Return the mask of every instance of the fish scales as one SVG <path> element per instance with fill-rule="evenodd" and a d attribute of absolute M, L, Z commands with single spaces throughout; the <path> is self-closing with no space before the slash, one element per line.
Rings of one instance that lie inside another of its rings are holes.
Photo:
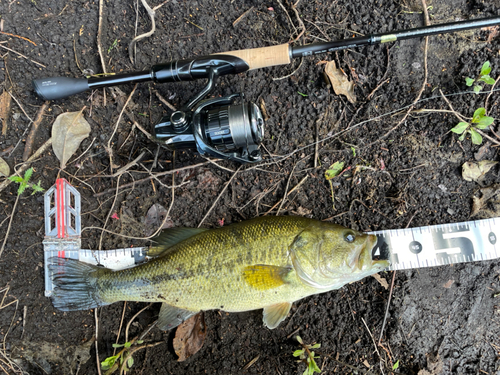
<path fill-rule="evenodd" d="M 199 309 L 203 310 L 220 309 L 227 311 L 243 311 L 253 309 L 255 305 L 267 305 L 292 299 L 297 299 L 318 292 L 313 288 L 299 284 L 296 276 L 293 271 L 289 278 L 290 282 L 276 289 L 273 293 L 248 288 L 243 278 L 243 269 L 247 266 L 255 264 L 263 264 L 284 267 L 291 267 L 291 262 L 288 255 L 289 247 L 301 229 L 307 226 L 309 220 L 291 220 L 287 217 L 283 217 L 275 223 L 267 226 L 265 221 L 259 221 L 254 225 L 247 226 L 239 225 L 230 226 L 207 232 L 184 241 L 170 249 L 172 252 L 157 260 L 137 267 L 115 272 L 109 272 L 99 280 L 103 301 L 111 303 L 121 300 L 163 302 L 185 309 Z"/>
<path fill-rule="evenodd" d="M 231 313 L 264 308 L 263 320 L 267 328 L 275 328 L 287 315 L 293 302 L 307 296 L 339 288 L 347 283 L 355 281 L 382 270 L 390 264 L 387 260 L 373 260 L 371 253 L 376 241 L 376 236 L 363 234 L 337 225 L 306 218 L 288 217 L 262 217 L 211 230 L 179 228 L 168 229 L 157 238 L 158 246 L 150 250 L 157 257 L 142 265 L 119 271 L 112 271 L 69 259 L 52 258 L 49 267 L 52 271 L 54 284 L 53 303 L 59 309 L 66 311 L 88 309 L 120 301 L 163 302 L 159 317 L 159 328 L 164 329 L 173 328 L 200 310 L 220 309 Z"/>

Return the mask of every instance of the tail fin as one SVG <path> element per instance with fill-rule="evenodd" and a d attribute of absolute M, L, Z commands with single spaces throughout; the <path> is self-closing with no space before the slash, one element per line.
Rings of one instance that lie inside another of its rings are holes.
<path fill-rule="evenodd" d="M 97 271 L 102 271 L 102 268 L 72 259 L 66 258 L 51 257 L 49 260 L 49 269 L 52 273 L 52 278 L 54 285 L 54 289 L 52 297 L 53 305 L 58 309 L 63 311 L 86 310 L 109 304 L 101 300 L 96 284 L 96 275 L 92 275 Z"/>

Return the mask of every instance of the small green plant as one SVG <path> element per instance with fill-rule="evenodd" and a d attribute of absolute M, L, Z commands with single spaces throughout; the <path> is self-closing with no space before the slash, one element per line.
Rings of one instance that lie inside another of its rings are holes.
<path fill-rule="evenodd" d="M 467 133 L 471 134 L 471 139 L 472 143 L 478 145 L 482 143 L 482 137 L 477 130 L 482 130 L 486 128 L 494 122 L 494 118 L 486 116 L 486 109 L 482 107 L 475 111 L 471 122 L 459 122 L 451 131 L 458 134 L 461 134 L 459 138 L 460 141 L 464 140 Z"/>
<path fill-rule="evenodd" d="M 476 94 L 480 94 L 478 93 L 482 90 L 482 86 L 478 83 L 483 82 L 486 84 L 492 85 L 495 83 L 495 79 L 494 79 L 488 75 L 491 71 L 490 62 L 486 61 L 482 66 L 479 76 L 475 78 L 466 77 L 466 85 L 470 87 L 474 85 L 473 90 Z"/>
<path fill-rule="evenodd" d="M 38 192 L 42 192 L 45 190 L 40 186 L 41 182 L 40 180 L 37 184 L 33 184 L 29 182 L 33 172 L 33 168 L 30 168 L 25 172 L 24 177 L 22 177 L 14 175 L 9 177 L 11 181 L 19 184 L 18 192 L 18 196 L 22 194 L 25 190 L 28 186 L 29 187 L 33 190 L 32 195 L 33 195 Z"/>
<path fill-rule="evenodd" d="M 399 360 L 397 360 L 397 362 L 392 366 L 392 370 L 397 370 L 399 367 Z"/>
<path fill-rule="evenodd" d="M 107 53 L 108 51 L 108 54 L 116 47 L 118 43 L 117 39 L 116 38 L 110 47 L 109 46 Z"/>
<path fill-rule="evenodd" d="M 11 214 L 5 237 L 1 247 L 0 248 L 0 257 L 3 252 L 9 235 L 17 205 L 21 195 L 25 191 L 27 187 L 30 187 L 33 191 L 32 195 L 38 192 L 43 192 L 44 190 L 41 186 L 40 180 L 36 185 L 29 182 L 29 181 L 33 173 L 33 168 L 30 168 L 25 172 L 24 177 L 13 175 L 7 178 L 11 181 L 19 184 L 17 195 Z"/>
<path fill-rule="evenodd" d="M 325 179 L 329 182 L 331 189 L 332 205 L 333 209 L 335 209 L 334 200 L 334 193 L 333 184 L 331 180 L 337 176 L 342 173 L 344 166 L 344 162 L 337 161 L 328 168 L 325 172 Z"/>
<path fill-rule="evenodd" d="M 122 348 L 122 350 L 116 355 L 111 356 L 106 358 L 105 360 L 101 362 L 101 369 L 107 371 L 106 374 L 111 374 L 119 368 L 120 368 L 120 373 L 124 372 L 124 373 L 128 372 L 133 365 L 134 364 L 134 360 L 132 356 L 133 351 L 129 351 L 129 350 L 133 344 L 142 344 L 144 340 L 139 340 L 135 341 L 133 340 L 122 344 L 113 344 L 112 346 L 115 348 Z"/>
<path fill-rule="evenodd" d="M 296 336 L 297 341 L 298 341 L 304 349 L 296 350 L 293 354 L 294 357 L 299 357 L 300 361 L 298 362 L 303 362 L 307 364 L 307 368 L 302 375 L 312 375 L 316 372 L 321 374 L 321 371 L 315 362 L 315 358 L 319 358 L 319 356 L 315 356 L 315 352 L 310 349 L 318 349 L 321 345 L 318 343 L 312 345 L 308 345 L 304 344 L 300 336 Z"/>

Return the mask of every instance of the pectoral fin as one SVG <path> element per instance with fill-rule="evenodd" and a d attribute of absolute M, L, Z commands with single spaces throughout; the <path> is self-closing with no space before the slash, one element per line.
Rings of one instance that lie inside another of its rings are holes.
<path fill-rule="evenodd" d="M 263 311 L 263 319 L 264 325 L 270 329 L 276 328 L 287 316 L 293 303 L 286 302 L 282 302 L 284 303 L 280 303 L 265 307 Z"/>
<path fill-rule="evenodd" d="M 163 303 L 161 307 L 158 319 L 158 328 L 162 330 L 169 330 L 176 327 L 186 320 L 190 317 L 199 312 L 197 311 L 192 311 L 179 308 Z"/>
<path fill-rule="evenodd" d="M 267 290 L 275 288 L 280 286 L 286 284 L 285 278 L 292 269 L 289 267 L 283 267 L 267 265 L 254 265 L 245 267 L 243 272 L 243 276 L 246 282 L 252 287 L 259 290 Z"/>
<path fill-rule="evenodd" d="M 193 236 L 203 232 L 208 229 L 202 228 L 182 228 L 171 228 L 161 231 L 159 235 L 152 240 L 156 244 L 150 247 L 148 251 L 148 256 L 154 257 L 158 256 L 162 256 L 169 253 L 169 248 Z"/>

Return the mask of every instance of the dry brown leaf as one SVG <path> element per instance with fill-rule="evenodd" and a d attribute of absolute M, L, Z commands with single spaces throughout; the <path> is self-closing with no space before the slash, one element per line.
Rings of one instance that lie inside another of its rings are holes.
<path fill-rule="evenodd" d="M 499 27 L 497 26 L 490 26 L 492 27 L 488 27 L 482 28 L 482 30 L 486 30 L 490 32 L 487 39 L 487 43 L 491 43 L 492 42 L 494 38 L 496 38 L 499 33 Z"/>
<path fill-rule="evenodd" d="M 148 237 L 155 232 L 158 228 L 163 222 L 168 212 L 162 205 L 156 203 L 151 206 L 146 215 L 144 225 L 144 235 Z M 171 228 L 175 225 L 169 216 L 165 222 L 161 228 L 162 229 Z"/>
<path fill-rule="evenodd" d="M 173 346 L 175 351 L 178 356 L 178 361 L 181 362 L 198 352 L 203 346 L 206 335 L 206 329 L 203 312 L 201 312 L 188 319 L 179 326 L 176 331 L 175 337 L 173 341 Z"/>
<path fill-rule="evenodd" d="M 378 274 L 373 274 L 372 276 L 380 283 L 382 287 L 383 287 L 387 290 L 389 287 L 389 286 L 385 278 L 382 277 Z"/>
<path fill-rule="evenodd" d="M 5 177 L 11 176 L 10 175 L 10 168 L 8 164 L 1 158 L 0 159 L 0 176 Z"/>
<path fill-rule="evenodd" d="M 479 162 L 467 162 L 463 164 L 462 169 L 462 177 L 467 181 L 473 181 L 478 182 L 482 181 L 487 173 L 492 167 L 499 162 L 494 161 L 484 160 Z"/>
<path fill-rule="evenodd" d="M 417 375 L 438 375 L 443 373 L 444 364 L 438 353 L 435 357 L 433 354 L 427 354 L 427 369 L 423 369 L 419 371 Z"/>
<path fill-rule="evenodd" d="M 52 127 L 52 146 L 55 154 L 61 163 L 61 169 L 64 169 L 68 160 L 76 151 L 80 145 L 81 141 L 89 136 L 91 129 L 90 124 L 83 118 L 82 111 L 78 112 L 69 112 L 59 115 L 56 119 Z"/>
<path fill-rule="evenodd" d="M 0 118 L 2 121 L 2 135 L 6 135 L 7 132 L 8 120 L 10 112 L 11 101 L 12 99 L 11 95 L 6 91 L 4 91 L 0 96 Z"/>
<path fill-rule="evenodd" d="M 354 91 L 354 82 L 349 81 L 347 77 L 341 69 L 337 69 L 334 61 L 329 61 L 325 66 L 325 73 L 329 80 L 334 90 L 337 95 L 345 95 L 352 104 L 356 103 L 356 97 Z"/>
<path fill-rule="evenodd" d="M 448 289 L 451 288 L 452 284 L 453 286 L 454 281 L 455 280 L 451 279 L 443 285 L 443 287 Z"/>
<path fill-rule="evenodd" d="M 471 217 L 476 217 L 479 219 L 497 217 L 500 215 L 500 184 L 495 184 L 490 186 L 483 188 L 479 190 L 480 196 L 473 196 L 473 204 L 472 208 Z"/>

